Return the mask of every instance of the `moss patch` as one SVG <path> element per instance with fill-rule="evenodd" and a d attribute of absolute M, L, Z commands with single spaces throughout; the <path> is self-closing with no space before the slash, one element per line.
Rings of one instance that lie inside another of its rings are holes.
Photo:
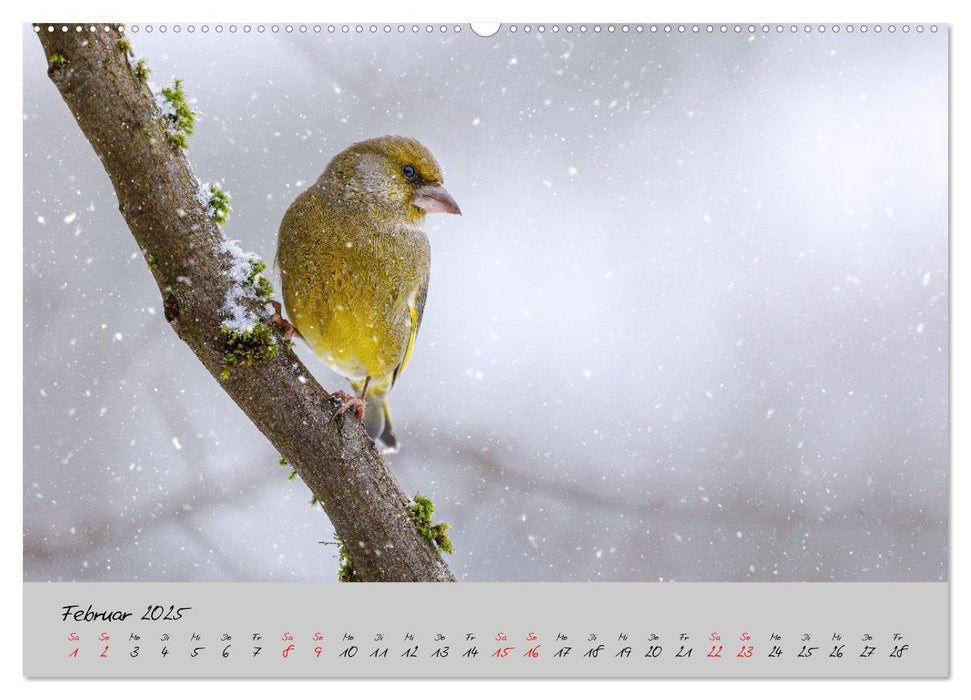
<path fill-rule="evenodd" d="M 143 83 L 146 83 L 152 71 L 147 66 L 147 62 L 145 58 L 139 58 L 133 69 L 134 74 L 139 81 Z"/>
<path fill-rule="evenodd" d="M 225 225 L 228 221 L 229 216 L 231 209 L 229 195 L 216 184 L 211 184 L 209 190 L 209 195 L 207 203 L 207 210 L 211 219 L 216 223 L 220 225 Z"/>
<path fill-rule="evenodd" d="M 416 524 L 422 536 L 432 542 L 438 550 L 453 554 L 453 545 L 447 533 L 451 526 L 447 523 L 432 524 L 432 518 L 435 506 L 432 501 L 426 497 L 417 494 L 414 498 L 414 505 L 409 506 L 411 518 Z"/>
<path fill-rule="evenodd" d="M 250 259 L 251 271 L 247 278 L 248 283 L 252 285 L 258 298 L 265 302 L 272 299 L 274 292 L 272 285 L 267 277 L 262 274 L 266 269 L 266 262 L 256 259 Z"/>
<path fill-rule="evenodd" d="M 60 54 L 52 54 L 48 60 L 49 66 L 53 68 L 66 68 L 70 66 L 70 60 L 64 56 Z"/>
<path fill-rule="evenodd" d="M 149 270 L 155 270 L 158 266 L 158 262 L 157 257 L 153 254 L 148 254 L 146 258 L 147 264 Z"/>
<path fill-rule="evenodd" d="M 189 107 L 180 79 L 176 79 L 173 87 L 162 89 L 162 99 L 168 106 L 162 116 L 168 138 L 173 147 L 180 151 L 188 148 L 188 137 L 192 135 L 194 127 L 195 113 Z"/>
<path fill-rule="evenodd" d="M 233 330 L 225 326 L 221 329 L 226 339 L 226 350 L 224 354 L 224 368 L 221 374 L 222 379 L 228 379 L 233 368 L 240 366 L 252 365 L 266 362 L 277 356 L 279 350 L 272 333 L 269 327 L 262 323 L 257 323 L 250 329 L 242 332 Z"/>
<path fill-rule="evenodd" d="M 358 576 L 354 567 L 352 557 L 344 541 L 335 533 L 334 538 L 339 546 L 338 555 L 339 568 L 338 573 L 338 580 L 342 582 L 363 582 L 363 579 Z"/>

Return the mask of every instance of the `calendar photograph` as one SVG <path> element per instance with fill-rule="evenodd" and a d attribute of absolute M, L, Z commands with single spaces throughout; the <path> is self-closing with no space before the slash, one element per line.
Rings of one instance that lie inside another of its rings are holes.
<path fill-rule="evenodd" d="M 761 34 L 745 38 L 512 28 L 485 39 L 471 32 L 342 28 L 128 31 L 99 41 L 132 73 L 131 91 L 156 103 L 158 133 L 131 132 L 130 139 L 168 138 L 169 155 L 198 193 L 183 204 L 214 245 L 205 274 L 225 276 L 223 297 L 207 288 L 209 335 L 190 339 L 158 285 L 169 286 L 173 306 L 201 284 L 175 242 L 160 255 L 132 236 L 124 211 L 169 204 L 122 199 L 57 88 L 71 58 L 47 53 L 28 25 L 24 50 L 25 578 L 38 581 L 337 581 L 342 547 L 325 505 L 348 495 L 312 492 L 300 470 L 340 471 L 366 451 L 367 469 L 382 462 L 397 483 L 386 509 L 421 505 L 445 566 L 458 581 L 935 581 L 947 579 L 948 302 L 946 44 L 940 35 Z M 299 431 L 288 405 L 327 396 L 295 393 L 259 365 L 264 355 L 283 372 L 356 400 L 370 375 L 366 411 L 341 398 L 302 409 L 319 425 Z M 233 399 L 250 391 L 271 395 L 281 422 L 249 418 Z M 224 341 L 201 363 L 191 343 Z M 235 297 L 284 303 L 279 315 Z M 272 318 L 297 325 L 287 344 Z M 365 437 L 391 405 L 385 433 Z M 310 464 L 290 463 L 287 446 Z M 319 433 L 319 445 L 291 445 Z"/>
<path fill-rule="evenodd" d="M 949 462 L 948 26 L 943 24 L 275 24 L 134 23 L 23 25 L 24 584 L 327 584 L 326 591 L 379 582 L 482 584 L 926 584 L 948 582 Z"/>

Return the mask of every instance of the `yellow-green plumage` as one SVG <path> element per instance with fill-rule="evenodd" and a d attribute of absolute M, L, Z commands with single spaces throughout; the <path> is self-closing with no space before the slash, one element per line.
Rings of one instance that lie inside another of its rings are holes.
<path fill-rule="evenodd" d="M 369 433 L 393 448 L 396 444 L 387 411 L 387 393 L 408 362 L 422 316 L 428 284 L 431 248 L 423 226 L 426 211 L 460 212 L 442 186 L 441 170 L 429 151 L 417 141 L 402 137 L 384 137 L 355 144 L 336 156 L 318 180 L 291 204 L 280 226 L 277 260 L 281 272 L 284 301 L 289 319 L 318 356 L 336 372 L 350 379 L 359 391 L 366 379 L 370 378 L 365 419 Z"/>

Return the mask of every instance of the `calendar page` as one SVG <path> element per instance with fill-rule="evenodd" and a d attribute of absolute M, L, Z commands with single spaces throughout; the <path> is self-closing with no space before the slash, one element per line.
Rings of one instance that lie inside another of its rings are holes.
<path fill-rule="evenodd" d="M 33 678 L 356 678 L 945 677 L 949 675 L 949 468 L 948 25 L 937 23 L 246 24 L 228 22 L 23 25 L 24 397 L 24 675 Z"/>

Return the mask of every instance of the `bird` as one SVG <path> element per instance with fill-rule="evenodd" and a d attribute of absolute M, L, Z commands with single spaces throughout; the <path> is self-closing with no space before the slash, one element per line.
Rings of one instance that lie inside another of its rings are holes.
<path fill-rule="evenodd" d="M 388 394 L 409 364 L 424 311 L 429 282 L 430 243 L 423 224 L 428 213 L 462 214 L 458 205 L 444 186 L 442 170 L 429 149 L 411 137 L 384 136 L 354 143 L 333 157 L 317 180 L 291 203 L 280 224 L 276 260 L 282 282 L 283 300 L 291 333 L 300 336 L 331 370 L 349 379 L 355 395 L 334 392 L 341 402 L 330 420 L 353 409 L 371 439 L 383 443 L 385 452 L 397 452 L 399 445 L 391 420 Z"/>

